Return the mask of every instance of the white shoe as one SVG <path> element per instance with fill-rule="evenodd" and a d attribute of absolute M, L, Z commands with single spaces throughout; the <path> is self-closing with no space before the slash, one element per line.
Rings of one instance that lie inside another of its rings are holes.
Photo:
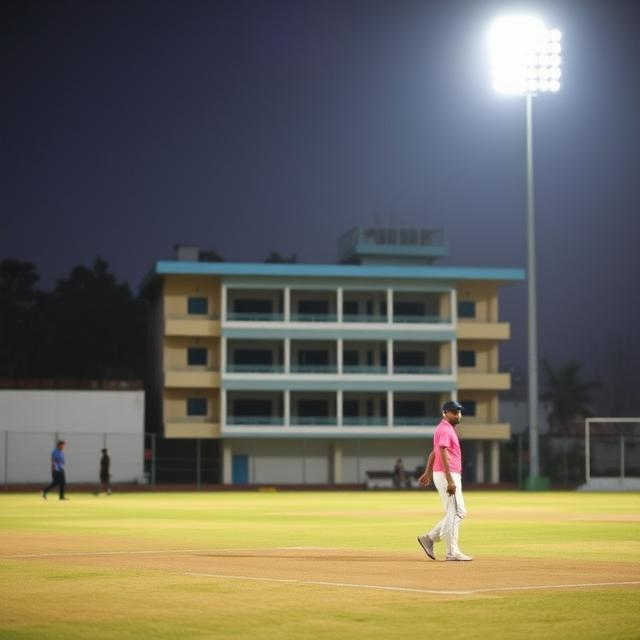
<path fill-rule="evenodd" d="M 446 561 L 472 561 L 473 559 L 472 557 L 465 554 L 461 552 L 456 553 L 458 554 L 447 554 L 446 559 Z"/>
<path fill-rule="evenodd" d="M 427 556 L 433 560 L 435 560 L 435 556 L 433 548 L 433 542 L 427 534 L 423 536 L 418 536 L 417 539 Z"/>

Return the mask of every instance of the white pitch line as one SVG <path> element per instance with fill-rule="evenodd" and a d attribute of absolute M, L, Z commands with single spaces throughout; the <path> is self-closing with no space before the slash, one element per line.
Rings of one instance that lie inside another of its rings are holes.
<path fill-rule="evenodd" d="M 442 595 L 472 595 L 482 593 L 524 590 L 540 590 L 566 588 L 584 588 L 606 586 L 640 585 L 640 581 L 627 581 L 592 583 L 583 583 L 547 585 L 536 585 L 488 588 L 468 590 L 439 590 L 364 584 L 321 581 L 309 581 L 294 579 L 234 575 L 190 572 L 185 572 L 181 574 L 193 577 L 207 577 L 219 579 L 226 579 L 256 581 L 305 585 L 340 587 L 363 589 Z"/>
<path fill-rule="evenodd" d="M 470 591 L 456 591 L 434 590 L 421 589 L 406 587 L 399 587 L 350 583 L 333 582 L 323 581 L 309 581 L 294 579 L 276 578 L 206 573 L 185 572 L 181 574 L 193 577 L 207 577 L 219 579 L 228 579 L 282 583 L 306 585 L 344 587 L 378 590 L 438 594 L 465 595 L 471 593 Z"/>

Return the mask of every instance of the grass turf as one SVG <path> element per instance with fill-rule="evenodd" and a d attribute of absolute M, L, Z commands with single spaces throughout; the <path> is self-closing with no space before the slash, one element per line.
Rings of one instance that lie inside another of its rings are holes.
<path fill-rule="evenodd" d="M 44 501 L 33 495 L 4 494 L 0 496 L 0 595 L 0 637 L 21 638 L 280 638 L 390 638 L 412 634 L 445 635 L 450 639 L 550 637 L 577 638 L 637 638 L 640 625 L 640 586 L 634 585 L 601 588 L 492 593 L 461 598 L 436 594 L 347 589 L 338 586 L 214 579 L 165 570 L 147 562 L 143 553 L 127 566 L 114 561 L 117 556 L 95 556 L 88 565 L 78 553 L 184 549 L 271 549 L 294 546 L 328 547 L 374 554 L 401 553 L 433 572 L 435 566 L 423 560 L 414 538 L 440 518 L 437 496 L 429 492 L 116 494 L 112 496 L 72 495 L 70 502 Z M 634 494 L 526 493 L 468 492 L 465 497 L 470 516 L 461 529 L 462 548 L 477 558 L 571 560 L 601 564 L 604 576 L 618 562 L 634 567 L 640 581 L 640 495 Z M 352 582 L 348 562 L 336 581 Z M 61 553 L 58 557 L 20 558 L 7 556 Z M 447 589 L 445 573 L 440 588 Z"/>

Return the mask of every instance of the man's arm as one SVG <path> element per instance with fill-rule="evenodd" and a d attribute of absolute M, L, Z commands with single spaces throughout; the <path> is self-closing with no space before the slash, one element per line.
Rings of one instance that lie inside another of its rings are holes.
<path fill-rule="evenodd" d="M 432 479 L 432 473 L 435 457 L 435 451 L 432 451 L 429 456 L 427 460 L 427 464 L 425 470 L 418 480 L 420 486 L 427 486 L 431 483 Z"/>
<path fill-rule="evenodd" d="M 454 495 L 456 492 L 456 487 L 451 476 L 448 458 L 448 453 L 446 447 L 440 447 L 441 458 L 445 472 L 445 476 L 447 480 L 447 493 L 450 495 Z"/>

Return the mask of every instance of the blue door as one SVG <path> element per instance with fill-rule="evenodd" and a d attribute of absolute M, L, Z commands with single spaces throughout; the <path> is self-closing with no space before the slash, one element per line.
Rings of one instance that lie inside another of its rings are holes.
<path fill-rule="evenodd" d="M 232 484 L 248 484 L 249 480 L 249 460 L 248 455 L 242 454 L 234 454 L 232 458 Z"/>

